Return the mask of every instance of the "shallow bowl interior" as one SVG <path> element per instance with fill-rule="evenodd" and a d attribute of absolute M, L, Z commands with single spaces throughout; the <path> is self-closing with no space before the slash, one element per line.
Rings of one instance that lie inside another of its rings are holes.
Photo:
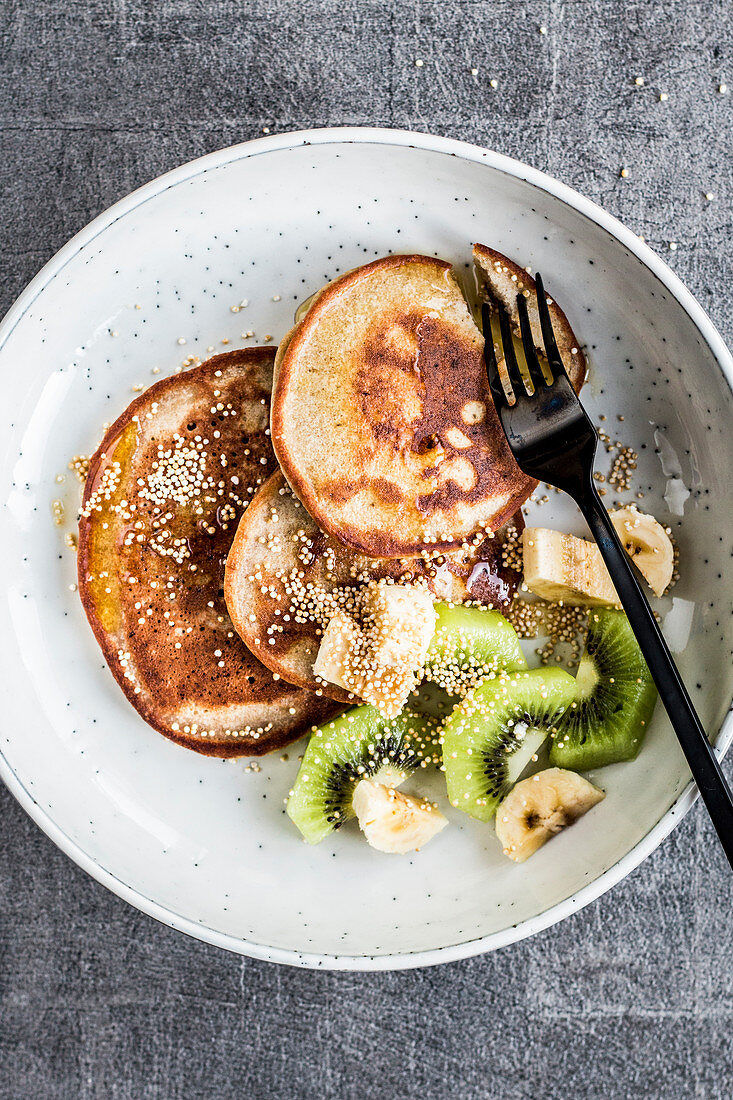
<path fill-rule="evenodd" d="M 634 488 L 645 495 L 638 503 L 672 526 L 680 547 L 681 579 L 674 594 L 695 602 L 691 639 L 679 662 L 708 729 L 718 731 L 730 704 L 733 683 L 731 594 L 722 581 L 731 557 L 733 438 L 727 364 L 714 333 L 665 267 L 580 200 L 540 175 L 475 148 L 419 136 L 340 131 L 254 142 L 196 162 L 137 193 L 81 234 L 45 269 L 6 319 L 0 334 L 0 358 L 5 384 L 0 498 L 4 508 L 2 631 L 7 694 L 1 739 L 3 776 L 25 806 L 72 857 L 136 905 L 176 926 L 234 950 L 286 961 L 336 966 L 410 965 L 468 954 L 518 938 L 568 913 L 626 873 L 673 823 L 668 813 L 690 778 L 661 707 L 638 761 L 595 774 L 609 797 L 583 823 L 560 836 L 523 867 L 504 860 L 492 830 L 450 810 L 451 827 L 415 857 L 387 857 L 370 850 L 352 827 L 312 850 L 302 843 L 282 810 L 302 746 L 246 772 L 244 762 L 208 760 L 168 743 L 138 719 L 107 672 L 73 590 L 75 558 L 63 541 L 73 522 L 78 490 L 66 468 L 72 455 L 93 451 L 103 429 L 133 397 L 132 388 L 171 372 L 187 357 L 278 338 L 289 329 L 297 303 L 336 274 L 391 251 L 434 253 L 465 266 L 472 241 L 480 240 L 541 271 L 588 349 L 592 372 L 584 397 L 597 422 L 640 453 Z M 575 511 L 555 496 L 536 513 L 543 525 L 582 527 Z M 691 491 L 681 517 L 670 514 L 663 495 L 676 473 Z M 54 526 L 52 501 L 65 504 L 67 524 Z M 437 774 L 426 789 L 440 793 Z"/>

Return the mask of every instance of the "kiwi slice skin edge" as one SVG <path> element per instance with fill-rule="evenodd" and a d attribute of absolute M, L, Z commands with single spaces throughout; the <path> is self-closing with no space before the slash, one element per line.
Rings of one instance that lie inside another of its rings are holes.
<path fill-rule="evenodd" d="M 443 760 L 449 798 L 452 804 L 478 820 L 489 822 L 518 777 L 517 768 L 512 766 L 513 759 L 521 761 L 520 772 L 532 756 L 525 756 L 527 746 L 535 751 L 547 736 L 552 736 L 560 718 L 575 698 L 576 686 L 574 677 L 560 668 L 542 668 L 529 671 L 502 673 L 486 681 L 471 692 L 454 710 L 443 726 Z M 541 730 L 541 736 L 535 737 L 533 731 Z"/>
<path fill-rule="evenodd" d="M 405 708 L 395 719 L 385 719 L 374 706 L 364 705 L 351 709 L 312 733 L 287 804 L 286 812 L 309 844 L 317 844 L 354 815 L 351 803 L 354 785 L 362 779 L 380 779 L 380 772 L 389 774 L 388 785 L 396 785 L 418 768 L 441 762 L 437 738 L 438 721 Z"/>
<path fill-rule="evenodd" d="M 598 608 L 591 611 L 585 650 L 577 673 L 578 697 L 560 721 L 550 752 L 551 765 L 578 771 L 585 771 L 634 759 L 640 750 L 657 700 L 657 690 L 627 618 L 622 611 Z"/>
<path fill-rule="evenodd" d="M 502 614 L 494 610 L 436 602 L 435 609 L 437 614 L 435 630 L 426 655 L 424 678 L 445 687 L 455 682 L 456 690 L 450 694 L 460 693 L 461 683 L 471 687 L 470 678 L 483 679 L 487 674 L 505 669 L 525 669 L 526 662 L 515 630 Z"/>

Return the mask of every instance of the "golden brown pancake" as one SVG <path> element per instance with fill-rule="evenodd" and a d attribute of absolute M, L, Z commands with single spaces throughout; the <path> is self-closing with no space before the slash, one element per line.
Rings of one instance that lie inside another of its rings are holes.
<path fill-rule="evenodd" d="M 483 360 L 483 341 L 448 263 L 425 256 L 391 256 L 342 276 L 317 295 L 307 313 L 284 341 L 277 359 L 272 414 L 273 447 L 289 483 L 321 528 L 342 543 L 375 558 L 398 558 L 438 549 L 449 550 L 477 532 L 496 530 L 515 513 L 535 485 L 516 466 L 497 418 L 489 390 Z"/>
<path fill-rule="evenodd" d="M 535 280 L 530 274 L 504 255 L 482 244 L 474 244 L 473 254 L 480 294 L 486 300 L 507 310 L 514 332 L 518 334 L 520 329 L 516 299 L 519 292 L 526 291 L 529 318 L 536 349 L 544 356 L 544 349 L 537 305 Z M 579 391 L 585 379 L 586 363 L 582 349 L 565 314 L 556 301 L 548 296 L 548 304 L 556 340 L 561 357 L 574 388 Z"/>
<path fill-rule="evenodd" d="M 260 348 L 222 354 L 187 372 L 160 381 L 135 400 L 107 432 L 91 462 L 83 496 L 79 530 L 78 569 L 80 594 L 90 623 L 115 678 L 143 718 L 165 736 L 199 752 L 218 756 L 259 755 L 287 744 L 340 709 L 333 702 L 278 680 L 246 647 L 230 622 L 224 599 L 224 565 L 240 517 L 259 486 L 277 466 L 267 435 L 274 349 Z"/>
<path fill-rule="evenodd" d="M 320 529 L 291 491 L 279 470 L 259 489 L 239 524 L 229 555 L 225 575 L 225 596 L 230 616 L 241 637 L 269 668 L 289 681 L 324 693 L 343 702 L 353 698 L 345 690 L 316 678 L 312 667 L 319 648 L 322 631 L 335 607 L 338 591 L 360 587 L 370 581 L 390 578 L 403 583 L 424 579 L 437 597 L 458 602 L 470 600 L 500 609 L 510 603 L 522 574 L 502 563 L 503 531 L 492 538 L 482 536 L 477 545 L 431 558 L 375 559 L 348 549 Z M 515 519 L 519 532 L 523 527 L 521 512 Z"/>

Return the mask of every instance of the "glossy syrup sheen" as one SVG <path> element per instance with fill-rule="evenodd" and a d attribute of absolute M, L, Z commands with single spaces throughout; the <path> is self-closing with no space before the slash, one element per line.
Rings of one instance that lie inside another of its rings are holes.
<path fill-rule="evenodd" d="M 131 421 L 107 450 L 105 462 L 100 465 L 91 491 L 97 490 L 107 469 L 116 461 L 120 466 L 120 475 L 110 500 L 100 500 L 101 511 L 93 510 L 89 517 L 88 540 L 88 588 L 99 621 L 105 632 L 114 633 L 119 629 L 121 619 L 120 602 L 120 590 L 121 582 L 119 548 L 129 527 L 114 509 L 123 501 L 127 480 L 127 471 L 136 453 L 139 428 Z"/>

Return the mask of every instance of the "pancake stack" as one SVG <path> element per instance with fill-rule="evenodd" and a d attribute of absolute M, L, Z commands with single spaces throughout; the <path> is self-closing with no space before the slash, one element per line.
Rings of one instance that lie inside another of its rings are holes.
<path fill-rule="evenodd" d="M 511 600 L 521 577 L 504 550 L 522 528 L 520 507 L 535 486 L 517 469 L 496 416 L 485 376 L 482 335 L 448 263 L 426 256 L 391 256 L 345 275 L 318 292 L 278 349 L 256 348 L 228 353 L 156 384 L 134 402 L 107 432 L 90 465 L 79 522 L 79 589 L 87 615 L 114 677 L 143 718 L 165 736 L 199 752 L 220 756 L 258 755 L 283 746 L 342 710 L 355 697 L 315 676 L 312 666 L 330 616 L 366 584 L 381 580 L 426 585 L 436 598 L 456 602 L 473 601 L 502 610 Z M 532 278 L 498 254 L 478 245 L 475 252 L 481 292 L 494 302 L 509 298 L 518 281 L 531 294 Z M 573 351 L 571 375 L 579 386 L 585 363 L 565 317 L 554 304 L 554 321 Z"/>

